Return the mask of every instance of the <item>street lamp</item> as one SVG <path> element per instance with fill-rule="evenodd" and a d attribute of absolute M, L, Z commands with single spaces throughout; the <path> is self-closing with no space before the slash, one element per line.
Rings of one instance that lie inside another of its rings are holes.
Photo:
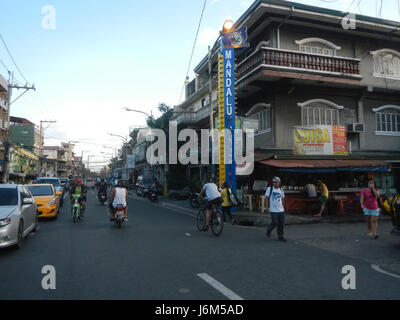
<path fill-rule="evenodd" d="M 153 118 L 152 112 L 151 111 L 151 115 L 150 115 L 145 112 L 138 110 L 132 109 L 125 107 L 124 106 L 123 110 L 132 112 L 136 112 L 144 114 L 148 117 L 151 118 Z"/>
<path fill-rule="evenodd" d="M 222 33 L 226 33 L 231 31 L 233 27 L 233 23 L 234 24 L 232 20 L 229 19 L 225 21 L 223 25 L 222 32 Z"/>
<path fill-rule="evenodd" d="M 109 133 L 108 132 L 109 135 L 118 137 L 124 140 L 125 142 L 126 144 L 127 142 L 127 138 L 124 137 L 120 135 Z"/>

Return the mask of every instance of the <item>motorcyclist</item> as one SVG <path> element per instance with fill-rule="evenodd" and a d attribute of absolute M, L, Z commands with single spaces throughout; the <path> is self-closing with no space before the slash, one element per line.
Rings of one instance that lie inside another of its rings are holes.
<path fill-rule="evenodd" d="M 75 184 L 70 188 L 70 193 L 71 205 L 74 202 L 73 195 L 77 195 L 79 196 L 78 200 L 81 206 L 81 215 L 83 216 L 85 212 L 86 204 L 86 198 L 87 188 L 82 184 L 82 180 L 81 179 L 77 179 Z"/>
<path fill-rule="evenodd" d="M 107 185 L 104 179 L 105 178 L 102 178 L 98 185 L 98 198 L 100 198 L 100 194 L 102 194 L 103 193 L 107 199 Z"/>
<path fill-rule="evenodd" d="M 115 219 L 115 209 L 118 205 L 122 205 L 124 208 L 124 221 L 128 221 L 127 215 L 128 205 L 128 192 L 123 183 L 120 179 L 117 184 L 111 191 L 109 205 L 110 217 L 110 221 L 114 221 Z"/>

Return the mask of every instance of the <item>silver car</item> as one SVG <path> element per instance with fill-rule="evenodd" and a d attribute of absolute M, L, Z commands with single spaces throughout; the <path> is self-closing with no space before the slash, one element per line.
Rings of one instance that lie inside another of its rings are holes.
<path fill-rule="evenodd" d="M 17 248 L 22 248 L 23 240 L 31 231 L 37 231 L 39 226 L 37 215 L 37 206 L 33 197 L 27 188 L 21 185 L 5 184 L 0 186 L 0 248 L 7 247 L 13 245 Z"/>

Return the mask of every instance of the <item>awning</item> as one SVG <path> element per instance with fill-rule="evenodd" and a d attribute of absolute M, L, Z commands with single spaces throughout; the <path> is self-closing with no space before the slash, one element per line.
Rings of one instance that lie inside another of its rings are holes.
<path fill-rule="evenodd" d="M 260 160 L 259 163 L 270 166 L 279 168 L 279 171 L 284 172 L 309 172 L 332 173 L 338 171 L 345 172 L 386 172 L 388 168 L 387 162 L 380 160 Z"/>

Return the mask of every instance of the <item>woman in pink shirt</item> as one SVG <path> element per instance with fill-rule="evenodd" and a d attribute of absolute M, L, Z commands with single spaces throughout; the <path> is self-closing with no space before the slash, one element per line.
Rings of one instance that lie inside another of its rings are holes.
<path fill-rule="evenodd" d="M 376 189 L 374 180 L 370 180 L 368 183 L 368 188 L 363 189 L 361 193 L 360 199 L 361 207 L 363 210 L 364 214 L 367 218 L 368 227 L 369 231 L 369 235 L 376 239 L 378 238 L 377 231 L 378 222 L 378 218 L 380 211 L 378 203 L 379 195 L 379 191 Z"/>

